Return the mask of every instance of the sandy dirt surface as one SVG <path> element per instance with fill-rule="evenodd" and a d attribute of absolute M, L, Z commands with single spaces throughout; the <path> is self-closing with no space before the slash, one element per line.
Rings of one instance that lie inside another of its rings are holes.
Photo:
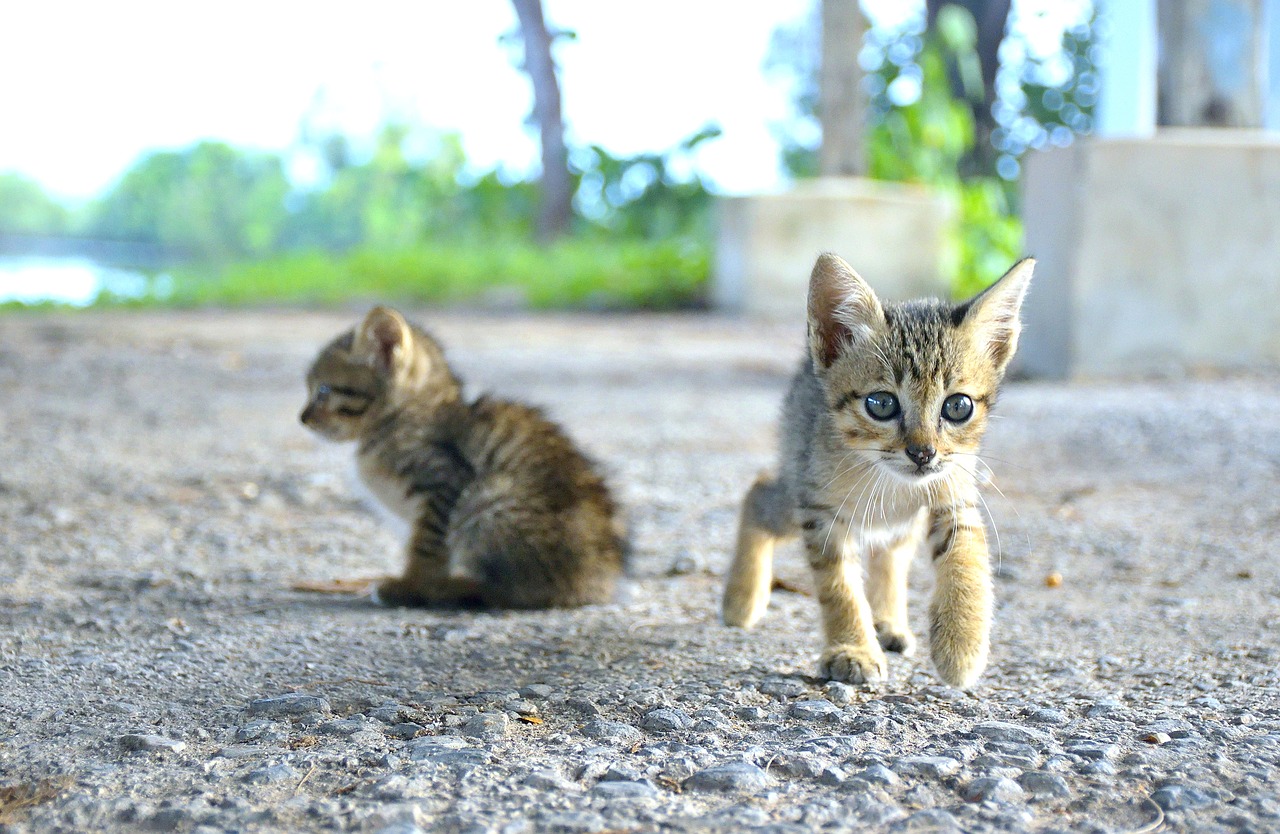
<path fill-rule="evenodd" d="M 498 613 L 388 609 L 326 583 L 364 579 L 399 569 L 398 541 L 353 497 L 349 448 L 326 445 L 301 429 L 302 373 L 317 347 L 358 313 L 87 314 L 0 317 L 0 831 L 339 831 L 407 832 L 882 831 L 1280 831 L 1280 645 L 1280 375 L 1009 385 L 985 449 L 995 485 L 985 492 L 999 541 L 997 622 L 990 671 L 971 693 L 942 687 L 925 662 L 891 657 L 891 682 L 869 691 L 814 679 L 818 614 L 798 548 L 780 551 L 779 574 L 796 588 L 777 592 L 766 621 L 751 635 L 721 627 L 715 617 L 739 500 L 753 475 L 773 463 L 774 419 L 802 338 L 798 330 L 712 317 L 526 317 L 416 311 L 443 340 L 472 394 L 485 390 L 545 405 L 604 464 L 633 522 L 636 576 L 618 603 L 574 612 Z M 912 579 L 912 619 L 919 633 L 932 577 L 922 557 Z"/>

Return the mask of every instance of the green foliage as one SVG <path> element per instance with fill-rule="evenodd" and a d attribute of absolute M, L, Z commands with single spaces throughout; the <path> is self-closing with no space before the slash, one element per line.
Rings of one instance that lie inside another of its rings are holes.
<path fill-rule="evenodd" d="M 202 142 L 186 150 L 153 152 L 141 158 L 91 211 L 88 233 L 95 236 L 156 244 L 198 259 L 214 261 L 267 253 L 276 247 L 287 217 L 284 201 L 289 189 L 281 159 L 275 154 L 239 150 L 220 142 Z"/>
<path fill-rule="evenodd" d="M 947 75 L 949 63 L 970 80 L 963 85 L 976 96 L 983 95 L 975 51 L 976 29 L 968 13 L 951 5 L 939 15 L 937 31 L 921 41 L 918 53 L 897 49 L 898 64 L 886 57 L 875 70 L 876 87 L 884 92 L 872 104 L 878 114 L 868 135 L 868 170 L 871 177 L 887 180 L 922 183 L 949 198 L 959 218 L 945 242 L 944 263 L 956 296 L 967 296 L 993 282 L 1021 255 L 1022 239 L 1021 223 L 1012 209 L 1013 186 L 994 175 L 962 177 L 962 161 L 973 146 L 975 132 L 972 111 L 965 101 L 953 97 Z M 914 100 L 895 103 L 893 85 L 906 83 L 919 90 Z"/>
<path fill-rule="evenodd" d="M 969 100 L 983 100 L 981 73 L 976 50 L 976 25 L 966 10 L 950 4 L 940 12 L 935 29 L 926 33 L 922 15 L 898 30 L 871 29 L 862 55 L 870 94 L 867 163 L 871 178 L 924 184 L 948 197 L 956 208 L 957 222 L 950 234 L 943 260 L 956 295 L 968 295 L 995 280 L 1021 255 L 1022 236 L 1017 199 L 1018 156 L 1047 143 L 1067 144 L 1075 134 L 1089 131 L 1097 82 L 1091 20 L 1064 31 L 1061 53 L 1037 56 L 1012 26 L 1001 53 L 1017 57 L 998 75 L 997 90 L 994 168 L 966 171 L 975 140 L 975 126 Z M 817 17 L 775 32 L 766 68 L 791 80 L 794 117 L 786 131 L 779 131 L 784 167 L 795 177 L 815 176 L 821 134 L 817 124 L 819 42 Z M 949 72 L 954 71 L 965 94 L 954 97 Z"/>
<path fill-rule="evenodd" d="M 471 173 L 457 135 L 428 133 L 403 123 L 389 123 L 366 150 L 349 139 L 305 127 L 297 153 L 314 163 L 319 173 L 305 186 L 292 186 L 284 176 L 284 158 L 207 142 L 179 151 L 156 152 L 141 158 L 93 208 L 90 232 L 96 236 L 157 244 L 178 255 L 186 265 L 151 283 L 140 297 L 105 294 L 103 305 L 150 304 L 334 303 L 351 298 L 441 302 L 495 300 L 532 307 L 665 308 L 701 305 L 708 276 L 711 192 L 694 168 L 691 158 L 701 144 L 719 135 L 718 128 L 708 127 L 666 152 L 620 157 L 594 146 L 576 154 L 579 213 L 572 238 L 543 249 L 532 244 L 539 197 L 538 183 L 505 176 L 501 171 Z"/>
<path fill-rule="evenodd" d="M 719 126 L 708 125 L 666 152 L 620 157 L 612 155 L 598 145 L 592 145 L 574 156 L 580 177 L 575 206 L 579 212 L 601 229 L 620 237 L 654 240 L 683 237 L 707 240 L 711 233 L 710 209 L 714 196 L 692 163 L 692 157 L 700 145 L 722 135 Z M 683 167 L 691 173 L 685 177 L 678 176 L 675 169 Z"/>
<path fill-rule="evenodd" d="M 69 211 L 45 193 L 38 184 L 20 174 L 6 172 L 0 174 L 0 234 L 39 235 L 54 235 L 66 232 L 70 224 Z"/>
<path fill-rule="evenodd" d="M 167 284 L 154 283 L 147 294 L 131 303 L 189 306 L 262 303 L 329 304 L 351 300 L 430 303 L 497 302 L 535 308 L 630 308 L 669 309 L 701 305 L 710 266 L 708 247 L 678 242 L 607 242 L 599 240 L 568 240 L 549 247 L 519 244 L 485 247 L 467 244 L 418 246 L 401 249 L 357 248 L 341 256 L 313 250 L 212 269 L 189 268 L 177 271 Z"/>

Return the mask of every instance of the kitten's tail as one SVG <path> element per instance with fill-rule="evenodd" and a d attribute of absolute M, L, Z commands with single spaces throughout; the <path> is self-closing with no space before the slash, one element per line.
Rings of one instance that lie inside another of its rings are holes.
<path fill-rule="evenodd" d="M 752 486 L 743 502 L 734 559 L 729 570 L 722 602 L 722 620 L 727 625 L 749 629 L 762 618 L 767 608 L 773 582 L 772 560 L 775 542 L 791 532 L 788 496 L 779 482 L 763 473 Z"/>

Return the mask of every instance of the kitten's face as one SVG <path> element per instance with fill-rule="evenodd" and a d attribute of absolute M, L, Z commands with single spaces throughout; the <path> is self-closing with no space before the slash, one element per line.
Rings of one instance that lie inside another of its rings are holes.
<path fill-rule="evenodd" d="M 836 430 L 848 452 L 848 460 L 887 474 L 899 483 L 921 487 L 946 477 L 956 466 L 971 471 L 1005 367 L 1016 346 L 1019 308 L 1030 272 L 1031 262 L 1020 263 L 1000 282 L 970 302 L 956 306 L 930 300 L 882 307 L 869 287 L 840 259 L 823 255 L 814 271 L 810 301 L 811 350 Z"/>
<path fill-rule="evenodd" d="M 336 441 L 355 440 L 358 436 L 365 417 L 372 412 L 382 397 L 385 387 L 383 379 L 365 357 L 354 353 L 355 332 L 348 331 L 326 346 L 315 360 L 306 377 L 308 401 L 300 416 L 301 423 L 328 439 Z"/>

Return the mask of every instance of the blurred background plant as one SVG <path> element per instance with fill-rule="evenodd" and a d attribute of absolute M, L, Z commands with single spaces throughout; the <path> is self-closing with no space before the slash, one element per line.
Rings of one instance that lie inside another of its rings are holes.
<path fill-rule="evenodd" d="M 896 27 L 871 27 L 859 58 L 868 87 L 867 174 L 874 179 L 924 184 L 950 197 L 958 212 L 944 259 L 955 295 L 966 296 L 996 280 L 1023 252 L 1019 197 L 1020 159 L 1030 149 L 1069 144 L 1076 135 L 1090 133 L 1097 90 L 1096 14 L 1090 7 L 1061 29 L 1057 42 L 1032 42 L 1019 15 L 1035 14 L 1029 3 L 1011 7 L 1009 0 L 934 0 Z M 820 24 L 816 13 L 807 20 L 777 30 L 765 69 L 791 84 L 794 106 L 789 120 L 776 126 L 786 167 L 794 178 L 817 176 L 821 132 L 817 118 L 820 53 Z M 995 29 L 994 47 L 984 39 L 974 15 Z"/>
<path fill-rule="evenodd" d="M 398 301 L 470 301 L 535 307 L 670 308 L 703 305 L 712 264 L 714 188 L 695 165 L 694 152 L 721 135 L 712 123 L 667 150 L 620 157 L 593 143 L 569 146 L 564 161 L 573 202 L 565 227 L 549 235 L 540 180 L 498 169 L 476 173 L 455 134 L 427 129 L 406 114 L 388 112 L 374 140 L 363 144 L 307 114 L 292 148 L 282 151 L 254 150 L 213 141 L 144 154 L 99 198 L 79 207 L 63 205 L 21 175 L 0 173 L 0 241 L 45 236 L 125 242 L 151 248 L 169 268 L 150 270 L 141 291 L 105 292 L 100 303 L 238 304 L 256 302 L 331 303 L 353 298 Z M 1089 6 L 1051 42 L 1032 43 L 1017 16 L 1033 5 L 999 0 L 929 0 L 917 13 L 892 26 L 871 26 L 859 56 L 869 97 L 867 165 L 871 178 L 924 184 L 947 195 L 958 209 L 945 264 L 957 295 L 985 286 L 1022 253 L 1018 198 L 1019 159 L 1028 149 L 1064 143 L 1089 130 L 1097 86 L 1093 15 Z M 784 166 L 793 178 L 813 176 L 821 137 L 816 118 L 820 34 L 817 15 L 776 30 L 766 72 L 791 85 L 794 109 L 778 127 Z M 552 48 L 574 34 L 544 27 L 539 42 L 507 36 L 516 65 L 542 84 L 523 52 Z M 555 116 L 540 105 L 530 122 L 545 140 L 557 130 L 540 121 Z"/>

